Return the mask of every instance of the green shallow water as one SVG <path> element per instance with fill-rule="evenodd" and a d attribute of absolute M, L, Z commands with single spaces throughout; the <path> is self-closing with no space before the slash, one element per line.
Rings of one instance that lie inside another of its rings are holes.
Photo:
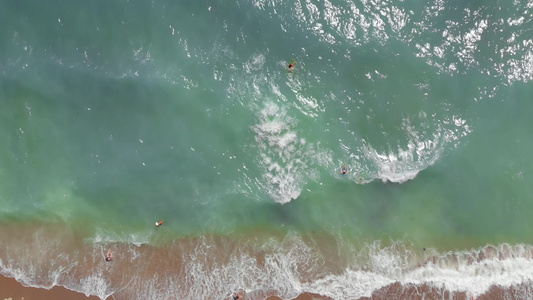
<path fill-rule="evenodd" d="M 41 3 L 0 2 L 0 42 L 6 49 L 0 55 L 0 222 L 35 222 L 68 224 L 87 240 L 166 244 L 179 238 L 221 233 L 234 236 L 255 230 L 274 234 L 321 232 L 357 244 L 389 239 L 444 251 L 456 251 L 488 245 L 531 243 L 531 145 L 531 59 L 531 4 L 523 1 L 490 5 L 452 1 L 441 3 L 368 2 L 296 2 L 292 5 L 279 1 L 207 1 L 192 3 L 121 1 L 84 3 L 64 1 Z M 153 222 L 164 218 L 166 231 L 159 236 L 148 234 Z M 347 177 L 337 174 L 343 164 L 352 171 Z M 295 71 L 287 72 L 286 63 L 296 58 Z"/>

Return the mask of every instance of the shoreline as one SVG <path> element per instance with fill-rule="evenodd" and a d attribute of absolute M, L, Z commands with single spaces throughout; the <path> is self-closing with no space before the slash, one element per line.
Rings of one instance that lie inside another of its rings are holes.
<path fill-rule="evenodd" d="M 73 291 L 61 286 L 54 286 L 50 289 L 23 286 L 24 285 L 13 278 L 0 275 L 0 299 L 23 300 L 40 300 L 44 299 L 49 300 L 62 300 L 66 299 L 73 300 L 100 300 L 100 298 L 96 296 L 87 296 L 79 292 Z M 332 300 L 331 298 L 315 294 L 304 293 L 290 300 Z M 270 296 L 265 300 L 282 300 L 282 298 L 275 296 Z M 111 296 L 105 300 L 119 300 Z"/>
<path fill-rule="evenodd" d="M 485 300 L 495 299 L 507 297 L 528 296 L 533 295 L 533 282 L 530 281 L 515 285 L 505 288 L 494 284 L 488 291 L 476 297 L 464 291 L 449 291 L 441 287 L 431 286 L 427 284 L 415 285 L 403 285 L 398 282 L 389 285 L 377 290 L 373 291 L 371 297 L 361 297 L 360 300 L 402 298 L 410 298 L 429 297 L 461 299 L 470 300 L 470 299 Z M 73 291 L 61 286 L 54 286 L 50 289 L 25 286 L 13 278 L 0 275 L 0 299 L 21 300 L 61 300 L 65 299 L 74 300 L 101 300 L 96 296 L 87 296 L 79 292 Z M 289 300 L 334 300 L 336 299 L 321 295 L 309 293 L 303 293 Z M 277 296 L 269 296 L 265 300 L 284 300 Z M 105 300 L 121 300 L 110 296 Z"/>
<path fill-rule="evenodd" d="M 4 261 L 19 261 L 16 265 L 7 264 L 0 280 L 0 299 L 50 299 L 97 300 L 104 296 L 108 300 L 153 299 L 157 296 L 168 299 L 193 299 L 197 297 L 227 300 L 231 298 L 226 292 L 236 289 L 248 280 L 261 280 L 263 274 L 270 282 L 261 289 L 256 289 L 247 294 L 244 299 L 263 300 L 342 300 L 345 296 L 354 299 L 377 299 L 408 298 L 415 295 L 425 295 L 430 298 L 447 298 L 451 295 L 457 299 L 491 299 L 490 295 L 533 294 L 533 285 L 528 276 L 519 280 L 509 275 L 513 271 L 530 273 L 533 268 L 533 247 L 525 245 L 509 245 L 489 246 L 465 252 L 442 253 L 429 249 L 421 257 L 412 249 L 401 243 L 384 244 L 375 243 L 357 252 L 359 261 L 344 261 L 349 255 L 342 254 L 347 250 L 331 236 L 310 234 L 301 236 L 292 234 L 274 239 L 267 234 L 257 234 L 258 241 L 250 242 L 251 238 L 214 235 L 176 240 L 173 244 L 163 246 L 143 245 L 137 246 L 126 243 L 85 243 L 75 235 L 56 228 L 41 227 L 37 229 L 27 225 L 18 230 L 0 231 L 0 236 L 10 247 L 0 248 L 0 258 Z M 303 288 L 295 284 L 290 294 L 283 292 L 285 281 L 290 279 L 283 271 L 294 272 L 288 266 L 295 268 L 301 282 L 316 282 L 318 286 Z M 392 281 L 396 273 L 388 273 L 390 259 L 401 262 L 402 273 L 409 277 L 402 283 Z M 365 266 L 368 262 L 384 260 L 385 264 L 377 266 L 375 272 L 371 269 L 345 272 L 350 263 Z M 59 284 L 50 289 L 27 287 L 10 277 L 17 274 L 19 279 L 35 286 L 48 286 Z M 345 287 L 343 291 L 328 288 L 328 280 L 342 282 Z M 105 252 L 108 248 L 113 251 L 115 259 L 113 263 L 105 263 Z M 203 294 L 202 284 L 208 284 L 219 289 L 214 292 Z M 451 278 L 439 281 L 440 276 L 448 274 L 450 270 L 455 272 Z M 306 290 L 330 296 L 307 293 L 295 294 Z M 471 284 L 457 284 L 468 277 Z M 384 276 L 391 280 L 375 281 Z M 33 274 L 26 279 L 19 274 Z M 61 286 L 65 286 L 82 292 L 75 292 Z M 152 285 L 156 293 L 149 291 Z M 483 277 L 491 282 L 482 282 Z M 84 293 L 95 295 L 88 297 Z M 36 256 L 35 249 L 40 250 Z"/>
<path fill-rule="evenodd" d="M 27 287 L 13 278 L 0 275 L 0 299 L 25 300 L 38 300 L 42 299 L 51 300 L 61 300 L 65 299 L 74 300 L 100 300 L 100 298 L 96 296 L 86 296 L 80 292 L 73 291 L 61 286 L 54 286 L 50 289 L 31 287 Z M 110 296 L 107 300 L 113 300 Z"/>

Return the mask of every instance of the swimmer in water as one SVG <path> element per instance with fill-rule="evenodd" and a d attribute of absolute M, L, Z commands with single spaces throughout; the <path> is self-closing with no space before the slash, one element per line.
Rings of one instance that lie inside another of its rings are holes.
<path fill-rule="evenodd" d="M 233 297 L 234 300 L 241 300 L 243 298 L 241 294 L 240 296 L 240 293 L 236 293 Z"/>
<path fill-rule="evenodd" d="M 111 251 L 112 250 L 108 250 L 106 254 L 106 256 L 105 260 L 108 262 L 112 260 L 113 260 L 113 255 Z"/>
<path fill-rule="evenodd" d="M 341 171 L 342 172 L 338 172 L 339 174 L 346 175 L 349 173 L 347 170 L 346 166 L 342 166 Z"/>
<path fill-rule="evenodd" d="M 296 61 L 293 59 L 292 58 L 292 62 L 288 64 L 288 67 L 289 71 L 292 71 L 295 65 L 296 65 Z"/>
<path fill-rule="evenodd" d="M 164 221 L 162 220 L 159 221 L 155 223 L 156 227 L 158 227 L 162 225 Z"/>

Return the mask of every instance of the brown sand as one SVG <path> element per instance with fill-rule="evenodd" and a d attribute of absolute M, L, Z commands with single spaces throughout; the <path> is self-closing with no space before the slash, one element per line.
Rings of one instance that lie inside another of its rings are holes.
<path fill-rule="evenodd" d="M 400 299 L 411 299 L 416 300 L 429 299 L 478 300 L 522 299 L 533 299 L 533 282 L 527 282 L 509 287 L 504 287 L 497 285 L 493 285 L 484 294 L 474 297 L 471 293 L 464 291 L 458 291 L 454 292 L 446 290 L 440 287 L 432 286 L 427 284 L 413 285 L 401 285 L 400 283 L 396 282 L 373 292 L 371 297 L 364 297 L 358 300 L 377 300 Z"/>
<path fill-rule="evenodd" d="M 291 300 L 334 300 L 328 297 L 322 296 L 316 294 L 304 293 L 293 299 Z M 267 298 L 267 300 L 281 300 L 283 299 L 275 296 Z"/>
<path fill-rule="evenodd" d="M 72 291 L 62 287 L 56 286 L 49 290 L 41 288 L 26 287 L 12 278 L 5 277 L 0 275 L 0 299 L 4 299 L 21 300 L 63 300 L 67 299 L 72 300 L 99 300 L 99 298 L 95 296 L 88 297 L 83 294 Z"/>
<path fill-rule="evenodd" d="M 155 278 L 160 269 L 173 270 L 178 274 L 184 273 L 183 256 L 174 253 L 192 253 L 199 247 L 206 243 L 215 246 L 201 248 L 206 257 L 214 258 L 215 263 L 222 266 L 228 263 L 229 255 L 220 255 L 220 253 L 243 253 L 255 258 L 260 266 L 264 265 L 266 253 L 258 252 L 252 247 L 246 244 L 239 244 L 237 240 L 225 237 L 215 236 L 198 239 L 184 238 L 167 247 L 159 247 L 144 245 L 139 247 L 123 244 L 98 245 L 88 247 L 74 235 L 53 227 L 34 226 L 26 224 L 13 230 L 0 230 L 0 240 L 6 241 L 11 247 L 0 247 L 0 258 L 28 262 L 44 270 L 48 270 L 47 257 L 55 258 L 65 254 L 69 257 L 76 257 L 75 252 L 84 253 L 78 260 L 83 261 L 83 268 L 77 268 L 70 274 L 63 275 L 84 277 L 99 268 L 103 269 L 114 286 L 122 286 L 124 282 L 132 282 L 133 277 L 146 278 Z M 404 285 L 394 283 L 373 292 L 371 297 L 365 297 L 361 299 L 437 299 L 471 300 L 471 295 L 467 291 L 453 292 L 427 284 L 417 285 Z M 47 299 L 98 300 L 96 296 L 88 297 L 61 287 L 54 287 L 50 290 L 39 288 L 25 287 L 14 279 L 0 276 L 0 300 L 6 299 L 19 300 Z M 334 263 L 343 257 L 333 240 L 328 242 L 328 237 L 313 237 L 313 240 L 305 236 L 302 240 L 314 248 L 318 248 L 323 255 L 329 259 L 321 266 L 326 273 L 338 273 L 343 269 L 344 263 Z M 533 282 L 528 282 L 508 288 L 494 286 L 484 294 L 476 298 L 480 300 L 503 299 L 533 299 Z M 472 263 L 480 260 L 497 258 L 504 259 L 512 255 L 510 247 L 495 247 L 491 246 L 478 253 L 468 254 Z M 107 300 L 132 300 L 137 296 L 138 288 L 132 283 L 129 290 L 121 290 Z M 332 300 L 331 298 L 305 292 L 292 300 Z M 40 254 L 39 259 L 34 259 L 34 249 L 38 249 L 43 242 L 50 243 L 57 243 L 56 247 L 48 247 L 48 252 Z M 245 297 L 245 300 L 252 299 L 281 300 L 274 292 L 266 292 L 254 298 Z M 106 249 L 113 249 L 117 264 L 107 264 L 104 259 Z M 442 259 L 457 261 L 456 256 L 443 258 L 429 257 L 426 261 L 436 264 Z M 316 274 L 308 271 L 302 266 L 306 278 L 316 278 Z M 530 248 L 524 257 L 530 260 L 533 256 L 533 248 Z M 130 257 L 133 250 L 142 260 L 135 260 Z M 285 241 L 292 248 L 291 240 Z M 265 233 L 265 239 L 271 235 Z M 66 267 L 70 261 L 65 260 Z M 321 240 L 317 244 L 314 240 Z"/>
<path fill-rule="evenodd" d="M 66 300 L 64 299 L 73 300 L 99 300 L 99 298 L 95 296 L 88 297 L 81 293 L 75 292 L 59 286 L 55 286 L 49 290 L 42 288 L 26 287 L 12 278 L 5 277 L 0 275 L 0 299 L 25 300 Z M 331 298 L 318 295 L 305 293 L 293 299 L 294 300 L 332 300 Z M 266 299 L 268 300 L 282 300 L 278 297 L 273 296 Z M 111 300 L 114 298 L 110 297 L 106 300 Z"/>
<path fill-rule="evenodd" d="M 415 300 L 430 299 L 438 299 L 469 300 L 470 297 L 464 292 L 451 292 L 441 288 L 425 284 L 417 285 L 401 285 L 400 283 L 396 282 L 373 292 L 371 297 L 364 297 L 360 300 L 376 300 L 399 299 L 411 299 Z"/>
<path fill-rule="evenodd" d="M 88 297 L 83 294 L 72 291 L 62 287 L 56 286 L 49 290 L 41 288 L 26 287 L 12 278 L 5 277 L 0 275 L 0 299 L 25 300 L 100 300 L 95 296 Z M 395 283 L 374 291 L 371 297 L 363 297 L 362 300 L 397 299 L 441 299 L 468 300 L 472 299 L 468 293 L 464 292 L 452 292 L 425 284 L 419 285 L 411 285 L 403 286 L 399 283 Z M 484 294 L 476 298 L 478 300 L 493 300 L 506 298 L 513 299 L 528 299 L 533 293 L 533 286 L 532 282 L 529 282 L 507 288 L 503 288 L 499 286 L 493 286 Z M 316 294 L 304 293 L 291 300 L 334 300 L 334 299 Z M 281 300 L 283 299 L 275 296 L 270 296 L 265 300 Z M 112 296 L 106 300 L 114 300 Z"/>
<path fill-rule="evenodd" d="M 26 287 L 12 278 L 5 277 L 0 275 L 0 299 L 25 300 L 66 300 L 64 299 L 73 300 L 99 300 L 99 298 L 95 296 L 88 297 L 81 293 L 75 292 L 59 286 L 55 286 L 49 290 L 41 288 Z M 331 298 L 318 295 L 305 293 L 293 299 L 294 300 L 331 300 Z M 281 300 L 281 298 L 273 296 L 266 299 L 268 300 Z M 110 297 L 106 300 L 111 300 L 114 298 Z"/>

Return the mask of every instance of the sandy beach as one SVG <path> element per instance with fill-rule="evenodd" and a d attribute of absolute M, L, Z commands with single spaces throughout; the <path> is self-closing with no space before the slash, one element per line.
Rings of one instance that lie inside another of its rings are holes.
<path fill-rule="evenodd" d="M 83 294 L 75 292 L 59 286 L 55 286 L 50 289 L 27 287 L 24 286 L 13 278 L 9 278 L 4 276 L 0 276 L 0 299 L 23 300 L 62 300 L 66 299 L 73 300 L 99 300 L 99 298 L 95 296 L 88 297 Z"/>
<path fill-rule="evenodd" d="M 62 300 L 66 299 L 73 300 L 99 300 L 99 298 L 95 296 L 90 296 L 88 297 L 83 294 L 69 290 L 63 287 L 55 286 L 50 289 L 27 287 L 24 286 L 13 278 L 10 278 L 0 275 L 0 299 L 21 300 Z M 331 298 L 325 297 L 318 295 L 305 293 L 291 300 L 331 300 Z M 268 300 L 281 300 L 282 298 L 273 296 L 266 299 Z M 114 300 L 114 297 L 110 297 L 106 300 Z"/>
<path fill-rule="evenodd" d="M 52 265 L 46 264 L 61 256 L 65 267 L 83 264 L 84 268 L 75 268 L 69 273 L 64 273 L 62 279 L 75 277 L 86 278 L 92 274 L 102 274 L 100 280 L 108 280 L 118 286 L 129 286 L 128 290 L 122 289 L 111 291 L 105 295 L 114 294 L 106 300 L 126 300 L 135 299 L 142 290 L 144 282 L 158 277 L 160 270 L 173 270 L 175 277 L 187 273 L 187 265 L 183 262 L 198 250 L 211 259 L 204 263 L 198 277 L 208 281 L 213 277 L 206 274 L 215 274 L 219 270 L 218 266 L 228 266 L 237 269 L 245 266 L 239 261 L 232 265 L 227 256 L 236 253 L 253 261 L 253 266 L 257 265 L 265 270 L 265 266 L 273 257 L 281 260 L 284 256 L 275 256 L 275 252 L 258 252 L 249 244 L 240 244 L 236 238 L 216 235 L 202 238 L 184 238 L 166 246 L 111 244 L 87 245 L 74 238 L 67 239 L 68 234 L 53 226 L 35 228 L 28 224 L 15 230 L 0 230 L 0 238 L 4 241 L 9 241 L 10 247 L 0 251 L 1 260 L 17 259 L 27 263 L 23 267 L 40 271 L 42 284 L 50 284 L 54 282 L 52 276 L 46 278 Z M 371 296 L 359 299 L 420 299 L 425 298 L 468 299 L 501 299 L 507 297 L 524 299 L 523 295 L 531 295 L 533 285 L 529 281 L 510 287 L 503 287 L 496 284 L 483 294 L 475 294 L 471 291 L 452 290 L 437 284 L 403 285 L 397 282 L 373 291 Z M 60 286 L 56 286 L 50 289 L 27 287 L 10 277 L 0 276 L 0 299 L 20 300 L 37 299 L 48 299 L 99 300 L 97 296 L 88 297 L 82 293 L 75 292 Z M 497 256 L 501 260 L 512 259 L 512 253 L 520 253 L 524 259 L 530 259 L 531 255 L 530 248 L 502 246 L 501 248 L 487 247 L 469 254 L 459 254 L 441 258 L 430 256 L 425 260 L 432 265 L 461 260 L 462 256 L 473 258 L 463 268 L 485 261 L 489 262 Z M 312 246 L 329 245 L 321 248 L 322 257 L 328 258 L 322 268 L 330 268 L 329 273 L 342 272 L 342 265 L 335 264 L 341 257 L 333 255 L 337 250 L 334 240 L 325 236 L 312 238 L 304 237 L 305 243 Z M 250 292 L 244 299 L 291 300 L 331 300 L 335 298 L 308 293 L 304 293 L 294 298 L 282 298 L 272 290 Z M 186 293 L 181 299 L 194 299 L 194 281 L 178 287 L 174 285 L 161 285 L 161 292 L 172 292 L 180 289 Z M 41 251 L 37 259 L 35 253 L 30 251 L 42 245 L 43 241 L 61 241 L 61 247 L 57 246 L 46 252 Z M 106 249 L 112 249 L 116 259 L 111 263 L 106 263 L 104 257 Z M 311 271 L 305 274 L 313 279 L 319 276 Z M 169 293 L 164 299 L 176 299 L 176 294 Z M 39 239 L 34 236 L 30 232 L 39 232 Z M 220 300 L 231 299 L 228 294 Z M 83 252 L 83 256 L 75 255 Z M 422 267 L 424 262 L 416 267 Z M 122 278 L 128 278 L 125 283 Z M 256 233 L 256 237 L 263 236 Z"/>
<path fill-rule="evenodd" d="M 487 292 L 475 298 L 465 292 L 450 292 L 444 289 L 437 287 L 433 287 L 425 284 L 416 286 L 414 285 L 403 286 L 397 282 L 381 289 L 374 291 L 371 297 L 366 297 L 360 298 L 365 300 L 376 299 L 384 300 L 389 299 L 414 299 L 435 298 L 441 298 L 463 300 L 468 300 L 473 299 L 484 300 L 501 299 L 507 297 L 518 299 L 531 292 L 531 284 L 523 284 L 506 288 L 499 286 L 494 286 Z M 63 287 L 55 286 L 49 290 L 42 288 L 26 287 L 14 279 L 0 275 L 0 299 L 21 300 L 62 300 L 66 299 L 73 300 L 100 300 L 95 296 L 85 296 L 84 294 L 69 290 Z M 329 297 L 308 293 L 303 293 L 297 297 L 289 300 L 335 300 Z M 265 300 L 282 300 L 284 299 L 276 296 L 270 296 Z M 122 300 L 110 297 L 106 300 Z"/>

